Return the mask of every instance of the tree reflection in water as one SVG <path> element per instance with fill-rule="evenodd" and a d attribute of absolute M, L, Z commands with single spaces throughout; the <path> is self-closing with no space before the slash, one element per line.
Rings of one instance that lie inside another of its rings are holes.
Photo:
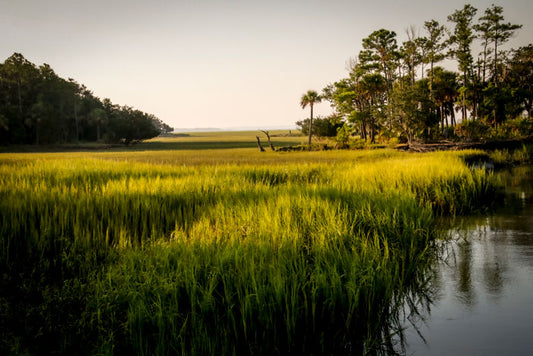
<path fill-rule="evenodd" d="M 469 353 L 498 354 L 505 353 L 521 354 L 527 350 L 531 341 L 530 322 L 533 318 L 530 302 L 533 293 L 533 167 L 520 167 L 510 171 L 497 174 L 506 191 L 504 204 L 497 210 L 487 214 L 453 219 L 446 238 L 441 241 L 442 245 L 439 256 L 430 270 L 433 275 L 430 281 L 434 299 L 426 301 L 430 304 L 414 309 L 427 324 L 419 323 L 414 327 L 407 324 L 405 333 L 400 339 L 407 342 L 406 351 L 410 354 L 445 353 Z M 419 338 L 418 332 L 427 340 Z"/>

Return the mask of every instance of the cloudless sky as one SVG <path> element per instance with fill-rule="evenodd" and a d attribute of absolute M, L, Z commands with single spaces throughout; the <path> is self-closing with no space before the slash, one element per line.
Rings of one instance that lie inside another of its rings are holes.
<path fill-rule="evenodd" d="M 211 127 L 224 128 L 235 127 L 268 128 L 294 125 L 295 121 L 308 118 L 308 109 L 302 110 L 299 104 L 302 94 L 311 88 L 320 92 L 323 87 L 347 75 L 346 64 L 349 57 L 356 57 L 361 49 L 362 40 L 375 30 L 385 28 L 398 33 L 398 44 L 406 39 L 405 30 L 413 25 L 424 35 L 422 27 L 425 20 L 435 19 L 452 28 L 445 18 L 467 2 L 456 0 L 433 1 L 429 0 L 308 0 L 304 1 L 286 0 L 189 0 L 0 0 L 0 62 L 17 51 L 37 65 L 48 63 L 62 78 L 72 78 L 85 85 L 99 98 L 109 98 L 116 104 L 127 105 L 155 115 L 171 126 L 179 128 Z M 524 25 L 502 49 L 516 48 L 533 42 L 533 0 L 478 0 L 469 2 L 478 9 L 478 18 L 493 2 L 504 7 L 505 21 Z M 328 115 L 331 111 L 328 103 L 317 106 L 316 114 Z"/>

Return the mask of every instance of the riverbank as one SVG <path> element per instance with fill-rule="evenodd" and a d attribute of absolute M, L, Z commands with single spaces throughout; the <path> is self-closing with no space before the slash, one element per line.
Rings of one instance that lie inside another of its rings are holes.
<path fill-rule="evenodd" d="M 453 150 L 457 150 L 474 149 L 494 151 L 495 150 L 514 150 L 522 148 L 525 145 L 533 145 L 533 135 L 522 139 L 498 140 L 482 142 L 461 142 L 445 141 L 437 143 L 430 143 L 426 144 L 416 143 L 412 144 L 398 145 L 397 148 L 401 150 L 405 150 L 413 152 L 425 152 Z"/>

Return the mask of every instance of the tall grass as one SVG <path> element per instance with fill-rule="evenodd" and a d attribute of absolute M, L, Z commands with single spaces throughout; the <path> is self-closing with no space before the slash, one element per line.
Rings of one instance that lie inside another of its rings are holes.
<path fill-rule="evenodd" d="M 486 171 L 469 169 L 455 152 L 415 155 L 378 151 L 363 153 L 272 154 L 262 162 L 235 161 L 234 157 L 212 163 L 179 163 L 172 154 L 94 154 L 89 159 L 75 154 L 60 156 L 56 154 L 0 157 L 0 266 L 2 270 L 0 309 L 1 351 L 39 353 L 64 352 L 162 354 L 257 354 L 317 352 L 326 353 L 360 353 L 380 351 L 395 328 L 389 321 L 407 293 L 424 284 L 422 274 L 432 254 L 431 245 L 436 236 L 434 215 L 464 213 L 490 201 L 496 189 Z"/>

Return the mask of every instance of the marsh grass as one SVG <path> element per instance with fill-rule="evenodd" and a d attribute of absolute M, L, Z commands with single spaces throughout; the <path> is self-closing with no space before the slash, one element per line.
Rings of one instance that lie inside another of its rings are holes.
<path fill-rule="evenodd" d="M 395 351 L 389 340 L 399 323 L 393 323 L 405 297 L 424 287 L 423 273 L 432 257 L 432 243 L 437 235 L 435 215 L 465 213 L 490 202 L 496 191 L 491 175 L 483 170 L 470 170 L 463 160 L 479 152 L 419 154 L 398 153 L 388 150 L 356 152 L 316 152 L 255 154 L 250 150 L 227 150 L 223 152 L 167 152 L 68 154 L 0 155 L 1 317 L 1 352 L 66 353 L 206 354 L 367 353 Z"/>
<path fill-rule="evenodd" d="M 259 136 L 262 143 L 267 147 L 267 137 L 259 130 L 254 131 L 228 131 L 196 132 L 173 134 L 165 136 L 160 136 L 147 140 L 126 146 L 122 144 L 108 144 L 101 142 L 76 142 L 50 145 L 14 145 L 6 146 L 0 145 L 0 152 L 47 152 L 52 153 L 54 152 L 63 153 L 67 151 L 83 151 L 87 153 L 102 151 L 120 152 L 165 151 L 193 151 L 215 150 L 219 151 L 229 149 L 257 149 L 257 145 L 256 136 Z M 270 130 L 271 142 L 277 148 L 300 145 L 306 142 L 306 137 L 300 134 L 299 130 Z"/>

